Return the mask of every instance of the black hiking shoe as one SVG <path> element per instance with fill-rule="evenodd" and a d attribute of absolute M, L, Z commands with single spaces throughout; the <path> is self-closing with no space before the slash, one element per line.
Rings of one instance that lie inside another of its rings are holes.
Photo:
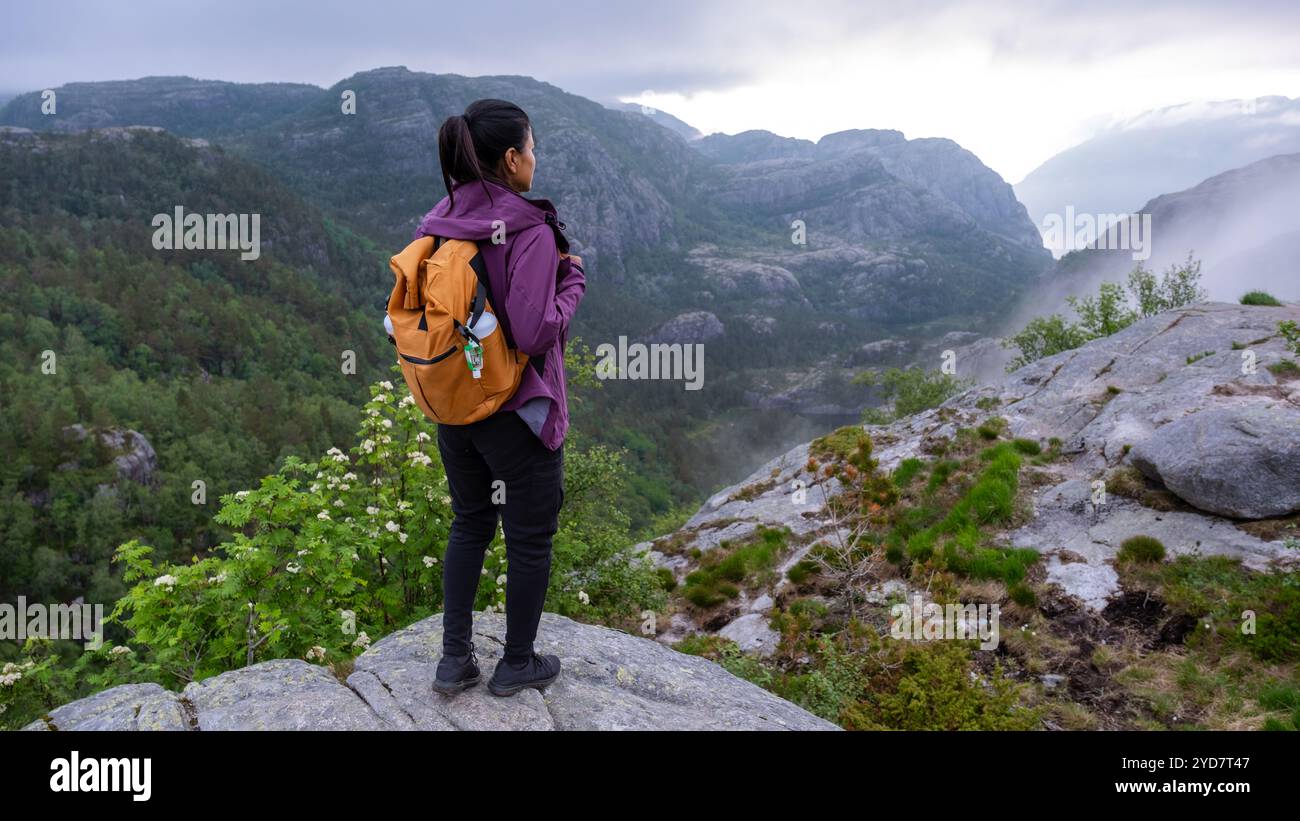
<path fill-rule="evenodd" d="M 488 689 L 496 696 L 511 696 L 523 689 L 530 687 L 541 690 L 554 681 L 560 673 L 561 665 L 559 657 L 553 654 L 539 655 L 534 651 L 526 662 L 517 667 L 509 663 L 503 658 L 498 661 L 493 674 L 488 683 Z"/>
<path fill-rule="evenodd" d="M 452 695 L 475 685 L 480 682 L 481 676 L 472 640 L 469 644 L 469 652 L 462 656 L 451 656 L 444 654 L 438 663 L 433 690 L 444 695 Z"/>

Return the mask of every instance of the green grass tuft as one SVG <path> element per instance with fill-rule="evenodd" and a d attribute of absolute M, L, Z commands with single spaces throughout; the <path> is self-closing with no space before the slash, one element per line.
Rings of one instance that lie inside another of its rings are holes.
<path fill-rule="evenodd" d="M 1122 543 L 1117 558 L 1122 561 L 1153 563 L 1162 561 L 1166 553 L 1165 546 L 1158 540 L 1150 536 L 1141 535 L 1131 537 Z"/>
<path fill-rule="evenodd" d="M 1280 306 L 1283 304 L 1270 294 L 1264 291 L 1258 290 L 1253 290 L 1242 295 L 1240 299 L 1240 304 L 1252 306 Z"/>

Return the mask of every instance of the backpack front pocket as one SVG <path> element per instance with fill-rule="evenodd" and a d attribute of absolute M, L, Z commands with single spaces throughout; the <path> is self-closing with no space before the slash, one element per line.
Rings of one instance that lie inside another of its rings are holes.
<path fill-rule="evenodd" d="M 463 424 L 474 420 L 470 418 L 485 399 L 484 390 L 462 373 L 467 367 L 459 345 L 454 344 L 443 353 L 428 359 L 401 354 L 399 360 L 402 371 L 414 399 L 423 412 L 433 421 L 454 424 Z"/>

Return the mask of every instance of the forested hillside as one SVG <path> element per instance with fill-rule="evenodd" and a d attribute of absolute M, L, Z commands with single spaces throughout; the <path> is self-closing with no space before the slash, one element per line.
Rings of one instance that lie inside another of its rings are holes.
<path fill-rule="evenodd" d="M 382 297 L 387 284 L 371 275 L 385 256 L 257 168 L 215 147 L 140 128 L 65 135 L 10 133 L 0 136 L 0 393 L 0 576 L 0 598 L 116 600 L 125 588 L 109 569 L 108 556 L 124 540 L 140 535 L 168 558 L 200 553 L 221 535 L 211 517 L 218 495 L 253 485 L 285 456 L 315 454 L 352 435 L 367 383 L 379 375 L 388 353 L 374 312 L 359 309 L 358 293 Z M 261 258 L 241 261 L 239 250 L 154 250 L 151 219 L 178 206 L 196 213 L 259 213 Z M 355 352 L 355 374 L 343 373 L 344 350 Z M 87 427 L 115 433 L 121 442 L 83 434 Z M 206 503 L 194 503 L 196 487 L 205 489 Z"/>

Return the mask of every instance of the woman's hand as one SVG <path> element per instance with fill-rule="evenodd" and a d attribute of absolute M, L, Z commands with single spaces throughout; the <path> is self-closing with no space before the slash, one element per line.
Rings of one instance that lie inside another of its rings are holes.
<path fill-rule="evenodd" d="M 569 259 L 580 266 L 582 265 L 582 258 L 578 255 L 570 255 L 570 254 L 561 252 L 559 256 L 563 259 Z"/>

